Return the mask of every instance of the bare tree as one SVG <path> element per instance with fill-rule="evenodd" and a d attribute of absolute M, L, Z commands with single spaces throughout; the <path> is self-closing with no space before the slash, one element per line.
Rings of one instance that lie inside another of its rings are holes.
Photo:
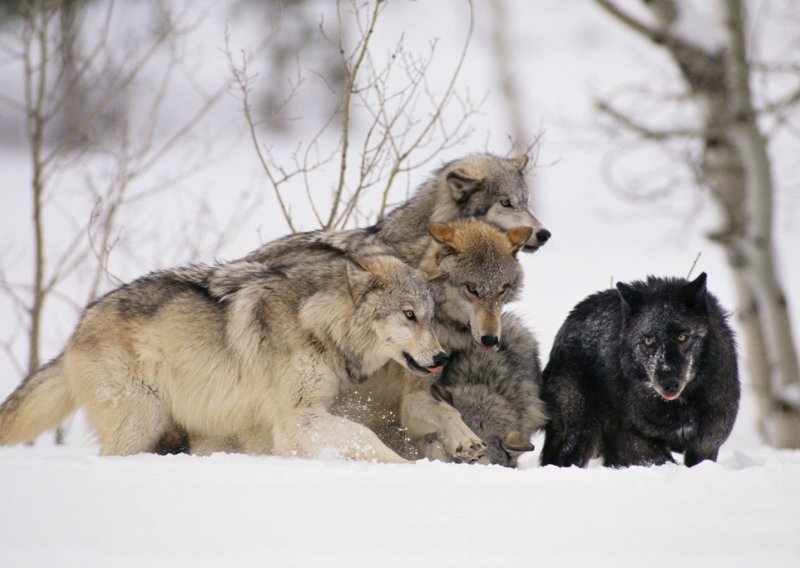
<path fill-rule="evenodd" d="M 19 3 L 18 19 L 4 31 L 3 47 L 12 60 L 19 61 L 24 85 L 22 100 L 0 93 L 0 102 L 24 118 L 31 172 L 30 188 L 17 190 L 27 192 L 32 202 L 33 269 L 30 283 L 16 281 L 0 268 L 0 290 L 14 302 L 29 355 L 24 365 L 13 356 L 12 337 L 3 342 L 8 356 L 23 376 L 31 374 L 41 365 L 42 324 L 50 300 L 57 299 L 78 309 L 96 296 L 112 277 L 107 270 L 109 256 L 120 235 L 118 220 L 122 209 L 132 202 L 141 200 L 172 187 L 197 167 L 197 162 L 157 183 L 141 181 L 183 142 L 229 88 L 229 83 L 210 93 L 200 93 L 197 107 L 165 132 L 162 119 L 165 96 L 178 69 L 176 44 L 197 22 L 184 13 L 176 13 L 156 2 L 158 29 L 152 36 L 143 32 L 130 50 L 122 53 L 108 44 L 115 7 L 111 2 L 94 12 L 101 25 L 90 34 L 83 34 L 85 5 L 65 0 L 38 0 Z M 169 60 L 156 83 L 143 98 L 139 89 L 145 70 L 158 56 Z M 63 284 L 78 274 L 87 281 L 83 299 L 61 290 Z M 53 236 L 49 228 L 56 224 L 70 224 L 72 234 Z M 64 191 L 69 186 L 83 186 L 76 192 Z"/>
<path fill-rule="evenodd" d="M 626 27 L 666 51 L 677 67 L 687 90 L 684 97 L 671 97 L 686 101 L 696 109 L 700 124 L 678 128 L 658 128 L 637 119 L 606 101 L 598 102 L 598 108 L 640 139 L 664 145 L 677 139 L 686 142 L 685 158 L 698 186 L 705 188 L 721 213 L 722 226 L 708 237 L 723 248 L 733 275 L 739 305 L 738 314 L 742 330 L 745 355 L 759 405 L 759 431 L 767 442 L 778 447 L 800 448 L 800 370 L 784 288 L 778 276 L 773 238 L 773 219 L 775 186 L 767 139 L 759 127 L 759 119 L 766 113 L 787 112 L 787 107 L 800 101 L 800 91 L 793 92 L 759 110 L 755 107 L 751 84 L 757 67 L 748 50 L 746 12 L 741 0 L 718 0 L 722 20 L 716 42 L 684 32 L 691 5 L 674 0 L 642 0 L 653 20 L 646 20 L 620 8 L 613 0 L 595 0 L 600 7 Z M 714 25 L 709 22 L 704 33 L 714 35 Z"/>
<path fill-rule="evenodd" d="M 461 51 L 443 88 L 437 91 L 430 86 L 430 69 L 437 51 L 435 42 L 425 54 L 410 53 L 400 40 L 387 56 L 374 52 L 373 41 L 388 2 L 379 0 L 371 2 L 336 2 L 335 23 L 320 22 L 320 41 L 330 42 L 339 53 L 343 88 L 330 93 L 337 98 L 336 110 L 325 119 L 311 138 L 299 146 L 289 165 L 272 155 L 262 140 L 264 125 L 269 126 L 272 116 L 264 118 L 253 116 L 252 89 L 255 79 L 248 67 L 248 57 L 243 53 L 236 58 L 228 45 L 230 67 L 241 96 L 243 110 L 255 149 L 268 183 L 275 195 L 287 225 L 292 232 L 298 230 L 285 193 L 303 191 L 318 228 L 342 229 L 357 221 L 373 221 L 385 215 L 399 178 L 425 166 L 470 134 L 467 124 L 480 105 L 455 89 L 473 33 L 472 3 L 469 3 L 469 21 Z M 446 108 L 458 107 L 458 118 L 451 122 L 445 118 Z M 279 114 L 297 91 L 291 91 L 275 112 Z M 331 169 L 336 183 L 318 181 Z M 319 187 L 331 188 L 326 196 Z M 372 196 L 372 210 L 365 205 Z"/>

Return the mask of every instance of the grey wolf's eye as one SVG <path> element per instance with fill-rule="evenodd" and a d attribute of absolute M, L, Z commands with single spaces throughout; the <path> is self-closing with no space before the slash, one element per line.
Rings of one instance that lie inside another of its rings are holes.
<path fill-rule="evenodd" d="M 464 287 L 467 291 L 469 293 L 476 296 L 479 294 L 475 285 L 471 283 L 468 283 L 464 285 Z"/>
<path fill-rule="evenodd" d="M 512 207 L 512 205 L 509 199 L 504 199 L 499 202 L 503 207 L 510 208 Z"/>
<path fill-rule="evenodd" d="M 647 337 L 642 340 L 642 344 L 645 348 L 649 349 L 653 347 L 655 342 L 654 343 L 654 339 Z"/>
<path fill-rule="evenodd" d="M 405 310 L 404 313 L 408 320 L 412 321 L 416 321 L 417 319 L 414 311 L 410 310 Z"/>
<path fill-rule="evenodd" d="M 686 334 L 682 333 L 681 333 L 676 338 L 679 343 L 684 343 L 687 341 L 688 337 Z"/>

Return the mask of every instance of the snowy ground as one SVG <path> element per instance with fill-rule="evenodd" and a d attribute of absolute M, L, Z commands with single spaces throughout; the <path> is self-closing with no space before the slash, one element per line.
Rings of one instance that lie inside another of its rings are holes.
<path fill-rule="evenodd" d="M 719 464 L 705 463 L 691 470 L 677 465 L 623 470 L 536 468 L 532 457 L 520 470 L 427 462 L 404 466 L 215 454 L 209 457 L 144 455 L 120 458 L 97 458 L 91 448 L 0 448 L 0 484 L 3 493 L 0 520 L 0 563 L 4 566 L 476 566 L 663 566 L 790 567 L 800 562 L 800 453 L 760 449 L 723 451 Z"/>
<path fill-rule="evenodd" d="M 691 470 L 673 465 L 653 468 L 566 470 L 536 467 L 536 455 L 529 455 L 519 470 L 435 463 L 400 466 L 233 455 L 101 458 L 79 424 L 69 427 L 67 448 L 49 446 L 0 448 L 0 568 L 22 566 L 609 566 L 800 566 L 800 452 L 777 451 L 761 446 L 756 435 L 753 402 L 745 375 L 743 405 L 734 431 L 717 464 L 705 463 Z M 525 97 L 531 125 L 541 125 L 546 134 L 533 178 L 536 188 L 536 207 L 554 237 L 539 253 L 521 258 L 527 275 L 524 296 L 515 307 L 539 338 L 544 361 L 555 333 L 571 307 L 583 297 L 618 280 L 687 273 L 698 253 L 702 253 L 696 269 L 709 272 L 709 286 L 730 310 L 736 306 L 723 256 L 702 234 L 715 226 L 713 212 L 699 206 L 690 189 L 652 207 L 624 201 L 608 189 L 603 173 L 615 141 L 587 133 L 594 120 L 591 98 L 636 81 L 650 82 L 663 72 L 663 59 L 631 35 L 626 35 L 588 2 L 573 0 L 560 2 L 512 2 L 514 67 Z M 780 187 L 775 231 L 787 289 L 800 280 L 800 255 L 789 251 L 800 235 L 796 161 L 785 153 L 776 166 Z M 425 38 L 443 36 L 445 49 L 456 49 L 463 27 L 463 4 L 407 2 L 391 14 L 392 25 Z M 27 199 L 10 199 L 0 211 L 0 233 L 5 251 L 0 260 L 21 270 L 30 264 Z M 243 143 L 232 162 L 222 163 L 199 182 L 220 205 L 258 176 L 252 147 Z M 471 139 L 442 157 L 442 161 L 475 151 L 506 152 L 507 142 L 496 99 L 490 99 Z M 221 258 L 235 258 L 285 230 L 268 203 L 240 230 L 240 238 L 221 252 Z M 479 28 L 465 78 L 477 97 L 494 88 L 487 29 Z M 57 354 L 72 328 L 77 312 L 72 308 L 65 317 L 47 321 L 44 358 Z M 25 187 L 28 174 L 16 149 L 0 154 L 6 187 Z M 217 35 L 205 43 L 208 65 L 220 62 L 222 18 L 215 19 Z M 0 398 L 4 398 L 20 380 L 5 359 L 0 368 Z M 147 217 L 164 231 L 173 220 L 171 204 Z M 149 261 L 133 265 L 131 277 L 172 261 L 140 254 Z M 219 118 L 234 125 L 242 121 L 237 105 L 229 100 L 230 114 Z M 795 322 L 800 321 L 796 292 L 791 307 Z M 5 312 L 0 327 L 12 325 Z"/>

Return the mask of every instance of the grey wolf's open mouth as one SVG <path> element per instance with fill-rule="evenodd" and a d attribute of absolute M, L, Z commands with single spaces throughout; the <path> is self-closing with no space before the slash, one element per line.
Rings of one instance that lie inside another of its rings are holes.
<path fill-rule="evenodd" d="M 403 356 L 409 369 L 418 374 L 423 375 L 439 372 L 443 369 L 442 365 L 431 367 L 426 367 L 419 365 L 416 361 L 409 353 L 403 352 Z"/>

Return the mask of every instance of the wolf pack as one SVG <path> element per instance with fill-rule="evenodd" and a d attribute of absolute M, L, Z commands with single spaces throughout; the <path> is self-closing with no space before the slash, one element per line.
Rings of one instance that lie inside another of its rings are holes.
<path fill-rule="evenodd" d="M 0 406 L 0 445 L 30 442 L 81 409 L 104 454 L 241 452 L 260 455 L 332 457 L 405 464 L 421 459 L 517 466 L 521 454 L 533 451 L 532 437 L 544 431 L 541 465 L 586 467 L 595 458 L 612 467 L 715 460 L 735 421 L 740 395 L 735 339 L 722 306 L 707 288 L 705 272 L 693 279 L 652 276 L 593 294 L 576 305 L 557 334 L 546 366 L 542 368 L 537 340 L 521 319 L 504 307 L 519 296 L 524 274 L 517 256 L 539 250 L 552 236 L 530 209 L 526 156 L 507 158 L 481 152 L 442 165 L 408 200 L 372 226 L 338 231 L 320 230 L 291 234 L 265 244 L 239 260 L 156 271 L 112 290 L 87 306 L 61 354 L 26 378 Z"/>

